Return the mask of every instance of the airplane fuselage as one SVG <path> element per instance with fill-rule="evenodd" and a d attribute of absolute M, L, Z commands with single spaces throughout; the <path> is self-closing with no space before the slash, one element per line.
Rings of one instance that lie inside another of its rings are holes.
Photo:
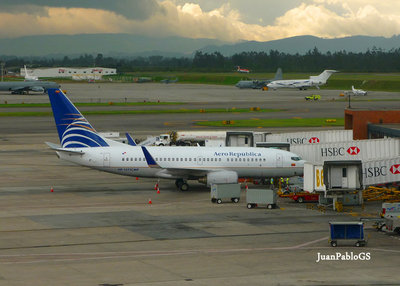
<path fill-rule="evenodd" d="M 128 176 L 176 179 L 180 178 L 189 179 L 197 179 L 206 175 L 210 170 L 215 171 L 236 171 L 239 177 L 254 177 L 252 178 L 283 176 L 288 177 L 303 174 L 303 161 L 295 154 L 282 150 L 263 148 L 233 147 L 222 148 L 204 147 L 147 147 L 149 152 L 156 162 L 161 168 L 151 168 L 146 161 L 145 156 L 140 146 L 127 146 L 98 147 L 94 148 L 71 148 L 71 150 L 85 152 L 82 154 L 70 154 L 63 152 L 57 152 L 60 158 L 77 164 L 104 171 Z M 195 170 L 191 175 L 191 170 Z"/>
<path fill-rule="evenodd" d="M 55 83 L 56 82 L 44 81 L 10 81 L 8 82 L 0 82 L 0 91 L 22 91 L 26 90 L 27 91 L 31 90 L 35 90 L 35 88 L 41 88 L 45 91 L 50 88 L 59 88 L 59 84 Z"/>

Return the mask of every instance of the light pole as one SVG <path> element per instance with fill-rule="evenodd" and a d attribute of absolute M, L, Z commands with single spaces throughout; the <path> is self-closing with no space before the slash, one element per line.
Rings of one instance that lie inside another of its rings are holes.
<path fill-rule="evenodd" d="M 3 62 L 0 63 L 1 67 L 1 81 L 3 82 L 4 69 L 5 63 Z"/>

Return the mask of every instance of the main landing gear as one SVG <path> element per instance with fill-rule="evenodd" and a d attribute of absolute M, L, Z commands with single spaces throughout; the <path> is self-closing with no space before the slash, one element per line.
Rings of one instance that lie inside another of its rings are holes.
<path fill-rule="evenodd" d="M 181 179 L 177 179 L 175 182 L 176 187 L 182 191 L 187 191 L 189 188 L 189 186 L 185 180 Z"/>

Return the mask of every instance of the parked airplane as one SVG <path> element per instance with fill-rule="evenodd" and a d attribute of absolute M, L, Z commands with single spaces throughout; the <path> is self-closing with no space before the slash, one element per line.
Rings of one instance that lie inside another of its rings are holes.
<path fill-rule="evenodd" d="M 237 66 L 237 70 L 236 71 L 240 73 L 249 73 L 250 71 L 248 69 L 240 68 L 240 66 Z"/>
<path fill-rule="evenodd" d="M 39 80 L 37 76 L 29 75 L 28 71 L 26 67 L 26 65 L 24 65 L 25 75 L 25 81 L 35 81 Z"/>
<path fill-rule="evenodd" d="M 281 68 L 278 68 L 276 72 L 275 76 L 273 79 L 263 80 L 242 80 L 238 82 L 235 86 L 241 89 L 248 88 L 256 89 L 260 89 L 264 87 L 269 83 L 276 80 L 280 80 L 283 79 L 282 71 Z"/>
<path fill-rule="evenodd" d="M 305 79 L 283 80 L 277 80 L 273 81 L 266 86 L 269 88 L 271 88 L 275 90 L 278 88 L 297 88 L 301 90 L 305 90 L 310 87 L 315 86 L 319 89 L 319 86 L 325 84 L 328 79 L 333 73 L 338 72 L 334 70 L 324 70 L 320 75 L 316 76 L 312 76 L 311 75 L 309 79 Z"/>
<path fill-rule="evenodd" d="M 58 88 L 61 86 L 60 85 L 54 82 L 46 81 L 9 81 L 7 82 L 0 82 L 0 91 L 9 91 L 13 94 L 29 94 L 30 91 L 46 93 L 48 89 L 53 88 Z"/>
<path fill-rule="evenodd" d="M 259 178 L 283 176 L 288 177 L 302 174 L 304 161 L 295 154 L 283 150 L 263 148 L 233 147 L 151 147 L 128 145 L 105 138 L 99 135 L 91 125 L 64 94 L 60 89 L 49 89 L 48 92 L 60 141 L 61 146 L 51 143 L 46 143 L 49 147 L 55 150 L 59 158 L 81 165 L 99 170 L 128 176 L 173 179 L 180 190 L 184 191 L 190 188 L 186 180 L 198 180 L 209 185 L 213 183 L 236 183 L 239 177 Z"/>
<path fill-rule="evenodd" d="M 178 78 L 173 79 L 167 78 L 162 80 L 159 82 L 167 84 L 171 83 L 175 83 L 178 82 Z"/>
<path fill-rule="evenodd" d="M 352 90 L 350 91 L 345 92 L 346 94 L 350 94 L 351 96 L 351 94 L 355 96 L 365 96 L 367 95 L 367 91 L 365 91 L 361 89 L 355 89 L 353 85 L 352 87 Z"/>

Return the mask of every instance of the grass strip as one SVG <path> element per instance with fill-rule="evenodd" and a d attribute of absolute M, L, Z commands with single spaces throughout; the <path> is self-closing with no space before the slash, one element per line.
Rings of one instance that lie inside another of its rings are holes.
<path fill-rule="evenodd" d="M 266 127 L 319 127 L 340 126 L 344 126 L 344 118 L 291 118 L 287 119 L 257 119 L 241 120 L 219 121 L 202 121 L 196 122 L 196 125 L 202 126 L 223 127 L 261 127 L 261 128 Z"/>

